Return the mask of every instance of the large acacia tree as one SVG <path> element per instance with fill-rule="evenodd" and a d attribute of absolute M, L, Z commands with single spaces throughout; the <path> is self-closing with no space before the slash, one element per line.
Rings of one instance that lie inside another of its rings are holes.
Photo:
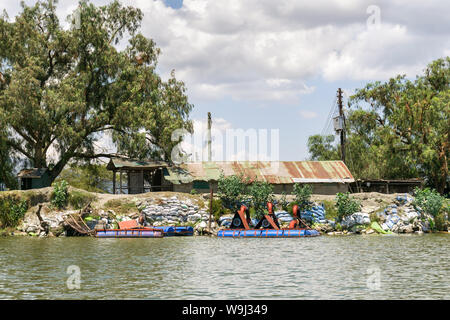
<path fill-rule="evenodd" d="M 409 80 L 404 76 L 398 76 L 386 82 L 376 82 L 367 84 L 364 88 L 357 90 L 356 94 L 350 99 L 351 106 L 348 117 L 347 125 L 346 163 L 357 178 L 383 178 L 387 179 L 421 177 L 425 178 L 428 184 L 443 193 L 449 178 L 450 144 L 450 56 L 432 62 L 428 65 L 423 74 L 418 76 L 415 80 Z M 331 144 L 332 137 L 311 136 L 309 140 L 309 149 L 313 159 L 330 160 L 339 158 L 339 149 Z"/>
<path fill-rule="evenodd" d="M 124 7 L 117 0 L 105 6 L 97 7 L 87 1 L 81 1 L 77 10 L 69 19 L 72 25 L 68 28 L 63 28 L 56 14 L 55 0 L 38 1 L 31 7 L 22 4 L 23 11 L 11 23 L 5 14 L 0 20 L 0 112 L 3 130 L 4 147 L 29 160 L 34 167 L 49 167 L 50 177 L 54 180 L 71 159 L 91 159 L 108 155 L 95 153 L 94 143 L 106 132 L 111 133 L 119 151 L 135 157 L 152 157 L 170 161 L 170 150 L 177 142 L 171 141 L 171 133 L 178 128 L 192 130 L 189 114 L 193 106 L 188 102 L 184 84 L 176 79 L 173 71 L 169 80 L 163 81 L 155 70 L 160 51 L 152 40 L 138 33 L 143 16 L 141 10 L 131 7 Z M 52 148 L 58 152 L 59 158 L 53 163 L 49 163 L 49 152 Z"/>

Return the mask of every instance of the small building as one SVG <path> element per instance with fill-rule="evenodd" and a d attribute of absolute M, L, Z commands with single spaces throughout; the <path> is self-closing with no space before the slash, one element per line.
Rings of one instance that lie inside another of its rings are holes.
<path fill-rule="evenodd" d="M 412 193 L 416 187 L 422 188 L 424 181 L 420 179 L 406 179 L 402 180 L 398 179 L 396 180 L 374 179 L 359 179 L 351 184 L 351 189 L 355 192 L 376 192 L 388 194 L 393 193 Z"/>
<path fill-rule="evenodd" d="M 42 188 L 47 187 L 51 185 L 51 180 L 47 168 L 34 168 L 32 169 L 23 169 L 18 173 L 19 185 L 20 190 L 25 190 Z"/>
<path fill-rule="evenodd" d="M 274 186 L 274 193 L 279 194 L 283 193 L 290 194 L 293 190 L 293 185 L 297 183 L 310 184 L 313 188 L 313 192 L 317 194 L 334 194 L 349 191 L 349 184 L 355 180 L 343 161 L 280 161 L 274 162 L 252 161 L 195 162 L 172 166 L 165 162 L 159 161 L 150 161 L 134 160 L 116 157 L 111 159 L 106 168 L 113 171 L 113 193 L 128 193 L 133 194 L 154 191 L 169 191 L 189 193 L 194 190 L 198 193 L 208 193 L 211 187 L 217 193 L 217 183 L 222 172 L 225 176 L 236 175 L 243 175 L 253 180 L 267 181 Z M 116 175 L 119 174 L 118 183 Z"/>
<path fill-rule="evenodd" d="M 242 175 L 253 180 L 266 181 L 274 186 L 274 193 L 279 194 L 284 193 L 288 194 L 292 193 L 294 184 L 299 183 L 312 185 L 314 194 L 335 194 L 338 192 L 345 192 L 349 191 L 349 184 L 354 182 L 354 178 L 346 166 L 342 161 L 276 161 L 271 162 L 261 161 L 224 161 L 222 162 L 212 161 L 210 162 L 199 162 L 183 164 L 177 167 L 167 167 L 167 174 L 163 178 L 173 184 L 173 191 L 178 192 L 191 192 L 193 189 L 200 193 L 209 192 L 210 188 L 217 193 L 217 182 L 222 172 L 224 176 L 237 175 Z"/>
<path fill-rule="evenodd" d="M 169 166 L 167 162 L 147 160 L 136 160 L 119 157 L 115 157 L 110 159 L 106 169 L 113 171 L 113 194 L 120 194 L 124 193 L 129 194 L 135 194 L 156 191 L 172 191 L 172 184 L 163 179 L 164 174 L 167 174 L 166 169 Z M 117 180 L 117 174 L 119 175 Z"/>

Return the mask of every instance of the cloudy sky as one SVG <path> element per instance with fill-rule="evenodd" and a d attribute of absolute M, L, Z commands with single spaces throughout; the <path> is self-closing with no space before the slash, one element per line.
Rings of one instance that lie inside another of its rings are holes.
<path fill-rule="evenodd" d="M 305 160 L 308 156 L 306 143 L 309 135 L 322 133 L 339 86 L 348 95 L 368 82 L 385 80 L 398 74 L 404 74 L 413 79 L 431 60 L 450 55 L 450 1 L 388 0 L 384 1 L 368 0 L 317 0 L 313 1 L 291 0 L 121 0 L 123 4 L 142 8 L 144 15 L 141 32 L 146 36 L 153 38 L 162 51 L 159 61 L 159 72 L 165 78 L 173 68 L 178 78 L 186 83 L 190 100 L 195 105 L 192 117 L 197 129 L 206 121 L 207 111 L 211 112 L 216 129 L 279 129 L 279 160 Z M 20 10 L 20 0 L 1 0 L 0 9 L 6 9 L 11 18 Z M 76 1 L 59 0 L 59 14 L 63 18 L 76 8 Z M 92 0 L 97 5 L 107 4 L 107 0 Z M 24 1 L 29 5 L 35 1 Z"/>

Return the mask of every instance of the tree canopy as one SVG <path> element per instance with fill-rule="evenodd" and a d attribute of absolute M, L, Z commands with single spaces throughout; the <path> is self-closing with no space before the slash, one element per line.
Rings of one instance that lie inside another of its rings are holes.
<path fill-rule="evenodd" d="M 177 141 L 170 141 L 173 130 L 180 128 L 192 131 L 189 114 L 193 107 L 188 101 L 184 84 L 176 79 L 173 71 L 168 81 L 163 81 L 155 70 L 160 52 L 153 40 L 145 37 L 139 31 L 143 15 L 139 9 L 122 6 L 117 0 L 105 6 L 97 7 L 87 1 L 81 1 L 75 14 L 70 17 L 71 28 L 63 28 L 56 14 L 56 1 L 46 0 L 31 6 L 22 5 L 23 10 L 11 23 L 6 14 L 0 18 L 0 119 L 2 123 L 0 135 L 0 157 L 11 153 L 29 160 L 34 167 L 48 167 L 52 180 L 56 178 L 67 163 L 73 159 L 88 160 L 109 155 L 95 152 L 95 142 L 106 132 L 110 132 L 119 152 L 138 158 L 151 157 L 170 161 L 170 149 Z M 50 161 L 49 150 L 57 151 L 57 160 Z"/>
<path fill-rule="evenodd" d="M 449 134 L 450 130 L 450 56 L 432 62 L 427 67 L 422 75 L 417 76 L 415 80 L 408 80 L 403 74 L 384 82 L 368 83 L 365 88 L 360 89 L 351 97 L 346 132 L 347 137 L 346 148 L 347 165 L 354 175 L 359 178 L 383 178 L 388 179 L 421 177 L 426 179 L 427 183 L 442 193 L 448 182 L 448 173 L 450 145 Z M 332 137 L 311 136 L 309 140 L 309 149 L 313 159 L 328 160 L 339 159 L 338 147 L 332 145 Z"/>

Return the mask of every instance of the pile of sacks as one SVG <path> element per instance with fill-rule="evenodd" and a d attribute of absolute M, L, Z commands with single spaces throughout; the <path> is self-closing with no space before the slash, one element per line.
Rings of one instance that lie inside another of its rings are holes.
<path fill-rule="evenodd" d="M 233 216 L 226 215 L 228 216 L 223 216 L 219 218 L 219 224 L 221 227 L 225 227 L 227 228 L 231 226 L 231 224 Z"/>
<path fill-rule="evenodd" d="M 377 215 L 380 220 L 383 230 L 399 233 L 411 233 L 415 231 L 420 232 L 428 232 L 430 228 L 428 220 L 433 218 L 431 216 L 421 212 L 420 208 L 416 209 L 413 205 L 414 198 L 407 194 L 397 196 L 395 202 L 387 207 L 384 211 L 377 213 Z M 424 217 L 424 221 L 422 221 L 421 217 Z"/>
<path fill-rule="evenodd" d="M 313 205 L 310 210 L 303 211 L 300 215 L 301 219 L 302 219 L 308 222 L 319 223 L 324 224 L 328 222 L 325 218 L 325 210 L 324 206 L 320 205 Z"/>
<path fill-rule="evenodd" d="M 368 213 L 358 212 L 357 212 L 344 218 L 341 222 L 341 226 L 345 228 L 349 229 L 356 225 L 367 225 L 371 223 L 370 217 Z"/>
<path fill-rule="evenodd" d="M 192 203 L 189 199 L 185 200 L 180 200 L 175 196 L 168 198 L 161 198 L 158 204 L 150 200 L 139 203 L 138 206 L 142 211 L 145 216 L 147 222 L 154 225 L 173 224 L 187 223 L 188 222 L 194 223 L 203 221 L 208 222 L 209 218 L 209 214 L 206 208 L 201 208 L 197 205 Z"/>

